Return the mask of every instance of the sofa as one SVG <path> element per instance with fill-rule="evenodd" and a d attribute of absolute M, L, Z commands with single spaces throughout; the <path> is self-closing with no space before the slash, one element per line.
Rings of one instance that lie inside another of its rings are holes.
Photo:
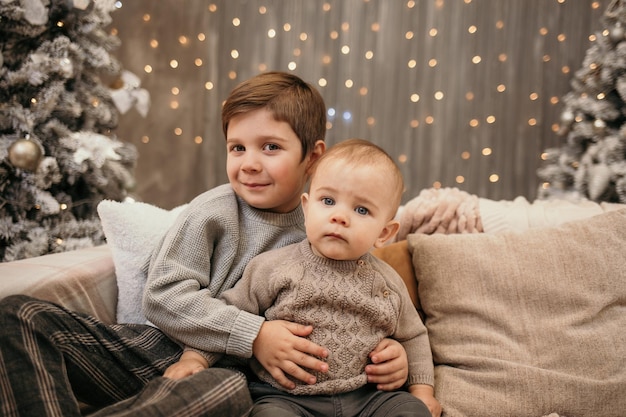
<path fill-rule="evenodd" d="M 403 226 L 396 242 L 373 251 L 400 273 L 429 332 L 435 367 L 436 395 L 443 406 L 444 416 L 529 417 L 626 416 L 626 205 L 598 204 L 582 199 L 527 202 L 523 197 L 508 202 L 482 199 L 454 189 L 427 190 L 408 202 L 397 212 Z M 105 322 L 144 322 L 140 304 L 149 253 L 184 205 L 168 211 L 145 203 L 101 202 L 98 208 L 107 240 L 107 245 L 0 264 L 0 300 L 10 294 L 27 294 L 62 304 L 68 308 L 94 315 Z"/>

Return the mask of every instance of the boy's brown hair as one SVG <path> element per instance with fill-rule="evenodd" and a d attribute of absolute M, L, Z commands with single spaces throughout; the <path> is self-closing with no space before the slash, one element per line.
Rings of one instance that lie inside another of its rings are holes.
<path fill-rule="evenodd" d="M 288 123 L 301 141 L 303 154 L 302 159 L 313 149 L 316 142 L 325 139 L 326 127 L 326 108 L 323 98 L 315 88 L 297 76 L 289 73 L 274 71 L 260 74 L 241 83 L 233 89 L 222 108 L 222 124 L 224 135 L 226 136 L 229 122 L 235 116 L 252 111 L 265 108 L 271 112 L 276 120 Z"/>
<path fill-rule="evenodd" d="M 389 187 L 394 191 L 394 200 L 390 201 L 391 207 L 391 211 L 395 214 L 400 204 L 404 189 L 404 183 L 402 174 L 399 168 L 393 159 L 385 150 L 373 143 L 362 139 L 354 138 L 340 142 L 329 149 L 317 160 L 312 169 L 311 180 L 312 180 L 316 172 L 324 163 L 334 160 L 339 160 L 346 165 L 353 166 L 360 166 L 362 165 L 371 166 L 383 175 L 388 175 L 390 179 Z"/>

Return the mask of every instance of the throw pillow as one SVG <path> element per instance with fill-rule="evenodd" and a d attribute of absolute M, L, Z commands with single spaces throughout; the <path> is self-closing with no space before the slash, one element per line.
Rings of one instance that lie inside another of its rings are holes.
<path fill-rule="evenodd" d="M 626 409 L 626 254 L 626 210 L 619 210 L 549 228 L 531 229 L 521 233 L 446 235 L 409 235 L 408 242 L 419 283 L 419 296 L 430 338 L 435 366 L 436 394 L 447 417 L 464 416 L 498 416 L 535 417 L 552 413 L 568 416 L 623 416 Z"/>
<path fill-rule="evenodd" d="M 183 205 L 171 210 L 166 210 L 143 202 L 120 202 L 108 200 L 102 200 L 97 208 L 108 245 L 111 249 L 115 270 L 118 289 L 117 322 L 122 323 L 147 323 L 146 319 L 142 311 L 142 298 L 147 276 L 147 268 L 152 251 L 179 214 L 187 205 Z"/>

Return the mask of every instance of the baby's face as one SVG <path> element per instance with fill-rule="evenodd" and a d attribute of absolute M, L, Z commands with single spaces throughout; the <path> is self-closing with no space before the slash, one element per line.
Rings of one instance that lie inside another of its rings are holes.
<path fill-rule="evenodd" d="M 303 207 L 305 215 L 307 236 L 316 254 L 338 260 L 355 260 L 362 256 L 375 246 L 379 246 L 380 240 L 394 214 L 392 208 L 393 192 L 389 179 L 378 170 L 370 166 L 351 166 L 330 159 L 318 168 L 312 180 L 309 193 L 303 196 Z"/>

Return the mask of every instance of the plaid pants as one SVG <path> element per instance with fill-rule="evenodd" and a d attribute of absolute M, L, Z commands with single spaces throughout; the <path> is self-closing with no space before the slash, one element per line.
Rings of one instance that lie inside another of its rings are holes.
<path fill-rule="evenodd" d="M 80 402 L 97 411 L 92 416 L 130 416 L 134 417 L 175 416 L 247 416 L 252 404 L 245 377 L 240 373 L 229 369 L 212 368 L 180 380 L 172 380 L 161 377 L 165 369 L 182 355 L 182 348 L 156 328 L 145 325 L 106 325 L 92 317 L 73 312 L 54 304 L 21 295 L 7 297 L 0 301 L 0 416 L 60 417 L 81 416 Z"/>

